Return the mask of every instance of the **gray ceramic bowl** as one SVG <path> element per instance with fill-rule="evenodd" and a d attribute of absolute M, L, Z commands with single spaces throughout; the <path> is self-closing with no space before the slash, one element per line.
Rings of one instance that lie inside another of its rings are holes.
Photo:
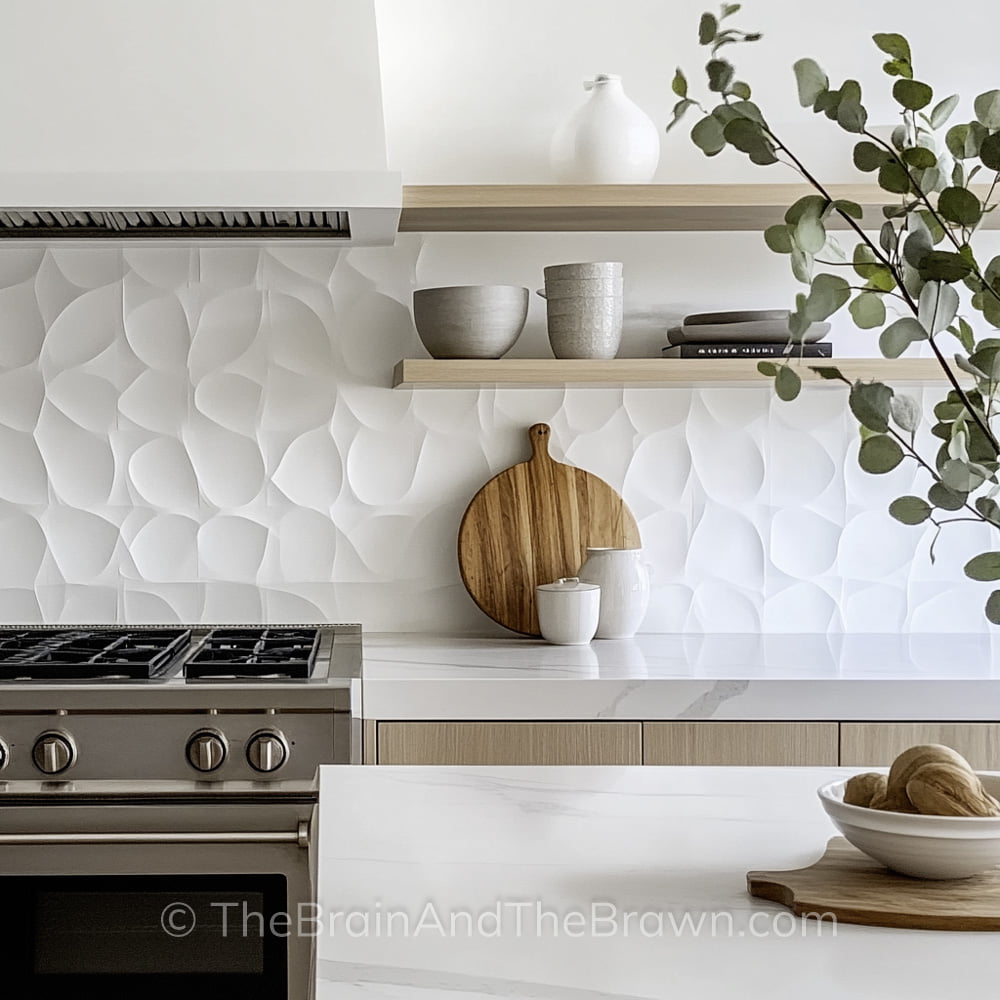
<path fill-rule="evenodd" d="M 527 317 L 529 293 L 526 287 L 503 285 L 470 285 L 419 289 L 413 293 L 413 312 L 416 328 L 421 341 L 431 356 L 438 359 L 498 359 L 509 351 L 521 333 Z"/>

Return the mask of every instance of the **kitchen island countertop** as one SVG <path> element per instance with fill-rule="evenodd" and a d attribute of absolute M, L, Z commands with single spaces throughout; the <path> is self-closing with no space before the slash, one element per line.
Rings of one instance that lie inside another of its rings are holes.
<path fill-rule="evenodd" d="M 467 636 L 420 633 L 368 633 L 364 637 L 363 717 L 382 720 L 597 720 L 982 721 L 1000 721 L 1000 641 L 987 634 L 715 634 L 644 634 L 628 640 L 596 640 L 584 646 L 559 646 L 519 636 Z"/>
<path fill-rule="evenodd" d="M 321 774 L 319 893 L 322 932 L 318 940 L 318 1000 L 387 998 L 415 1000 L 529 1000 L 626 1000 L 667 997 L 844 1000 L 948 1000 L 959 995 L 995 996 L 996 934 L 912 931 L 799 920 L 781 906 L 747 896 L 746 870 L 799 867 L 818 858 L 834 830 L 815 796 L 818 785 L 851 772 L 841 769 L 611 767 L 607 768 L 324 768 Z"/>

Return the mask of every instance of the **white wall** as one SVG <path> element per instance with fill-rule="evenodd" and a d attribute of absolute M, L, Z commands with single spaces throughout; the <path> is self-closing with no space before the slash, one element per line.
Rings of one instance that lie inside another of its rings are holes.
<path fill-rule="evenodd" d="M 621 74 L 627 93 L 658 123 L 667 123 L 675 98 L 669 87 L 676 65 L 686 68 L 694 96 L 708 94 L 702 83 L 706 50 L 696 43 L 699 15 L 719 5 L 699 0 L 376 0 L 390 165 L 405 172 L 409 183 L 510 183 L 551 181 L 547 149 L 553 130 L 586 96 L 580 83 L 600 72 Z M 910 38 L 917 75 L 943 96 L 957 92 L 971 97 L 955 114 L 972 117 L 971 96 L 1000 85 L 990 32 L 995 10 L 986 0 L 977 0 L 945 10 L 925 0 L 841 0 L 837 2 L 749 0 L 731 22 L 739 28 L 764 32 L 761 42 L 721 50 L 733 58 L 740 77 L 749 81 L 770 122 L 832 182 L 858 179 L 850 160 L 851 137 L 798 106 L 792 64 L 804 55 L 817 59 L 835 83 L 851 77 L 861 82 L 873 124 L 895 124 L 899 118 L 890 94 L 892 81 L 881 72 L 882 56 L 869 38 L 875 32 L 898 31 Z M 657 181 L 681 183 L 797 179 L 782 167 L 756 168 L 729 154 L 707 160 L 687 139 L 687 126 L 664 138 Z"/>
<path fill-rule="evenodd" d="M 655 580 L 647 631 L 981 630 L 986 587 L 963 579 L 961 564 L 990 541 L 977 525 L 948 530 L 931 567 L 928 531 L 898 526 L 884 511 L 890 498 L 920 487 L 907 467 L 880 479 L 861 474 L 853 459 L 856 434 L 837 389 L 812 391 L 788 407 L 766 389 L 401 392 L 387 388 L 397 359 L 423 355 L 409 316 L 409 295 L 416 286 L 500 280 L 538 287 L 547 262 L 608 258 L 625 261 L 627 292 L 626 355 L 654 356 L 668 321 L 696 308 L 780 306 L 795 292 L 784 263 L 749 234 L 581 234 L 412 236 L 385 250 L 143 249 L 0 249 L 0 621 L 359 620 L 369 629 L 490 629 L 463 589 L 456 566 L 455 537 L 464 506 L 491 474 L 525 457 L 524 429 L 541 419 L 552 423 L 556 456 L 596 472 L 622 492 L 638 518 Z M 503 3 L 379 0 L 389 155 L 409 182 L 546 180 L 550 128 L 582 95 L 578 82 L 594 72 L 616 71 L 655 119 L 665 120 L 674 63 L 695 63 L 689 41 L 701 5 L 685 3 Z M 773 1 L 749 6 L 740 21 L 765 28 L 778 51 L 757 50 L 763 102 L 773 95 L 782 117 L 796 114 L 792 85 L 777 69 L 805 51 L 851 72 L 867 59 L 869 80 L 880 77 L 866 34 L 905 23 L 902 3 L 781 6 Z M 932 51 L 949 26 L 912 32 L 918 58 L 967 91 L 986 88 L 990 62 L 976 56 L 980 33 L 971 32 L 961 60 Z M 723 180 L 731 168 L 719 158 L 706 165 L 681 134 L 665 146 L 662 180 Z M 541 301 L 535 298 L 516 355 L 547 356 Z M 837 353 L 871 354 L 870 338 L 837 321 Z M 781 10 L 795 9 L 795 23 L 783 28 Z M 981 3 L 967 17 L 987 16 Z"/>

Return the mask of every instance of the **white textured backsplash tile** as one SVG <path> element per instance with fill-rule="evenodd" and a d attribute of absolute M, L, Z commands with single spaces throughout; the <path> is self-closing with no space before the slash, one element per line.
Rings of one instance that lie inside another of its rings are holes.
<path fill-rule="evenodd" d="M 456 243 L 405 237 L 393 249 L 221 248 L 0 249 L 0 619 L 7 621 L 155 621 L 358 620 L 369 630 L 495 629 L 465 594 L 456 565 L 456 533 L 464 507 L 490 476 L 528 455 L 525 429 L 543 419 L 553 426 L 552 454 L 604 477 L 625 496 L 640 524 L 654 585 L 645 631 L 982 630 L 985 588 L 963 579 L 964 559 L 989 545 L 989 533 L 972 525 L 946 534 L 930 567 L 928 531 L 899 526 L 884 512 L 889 499 L 922 484 L 908 466 L 884 478 L 865 476 L 855 466 L 856 433 L 837 390 L 807 391 L 792 407 L 774 400 L 769 389 L 392 391 L 390 369 L 402 356 L 424 356 L 410 319 L 409 298 L 414 286 L 490 279 L 458 273 Z M 567 250 L 569 236 L 550 243 L 493 244 L 494 279 L 538 286 L 541 263 L 600 256 Z M 676 255 L 670 263 L 685 298 L 669 307 L 682 315 L 687 300 L 708 304 Z M 548 354 L 536 302 L 518 355 Z M 661 308 L 633 329 L 628 350 L 647 354 Z M 655 269 L 647 267 L 639 301 L 663 301 Z M 648 234 L 634 242 L 648 258 Z M 747 304 L 765 304 L 759 288 Z"/>

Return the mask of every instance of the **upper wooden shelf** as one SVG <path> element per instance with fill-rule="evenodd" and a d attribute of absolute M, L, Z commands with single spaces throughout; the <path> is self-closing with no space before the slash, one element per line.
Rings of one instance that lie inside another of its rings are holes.
<path fill-rule="evenodd" d="M 801 196 L 815 192 L 807 184 L 749 184 L 667 185 L 468 185 L 404 186 L 399 232 L 505 232 L 610 231 L 758 231 L 783 220 L 784 211 Z M 865 211 L 865 223 L 876 230 L 884 222 L 880 207 L 889 196 L 875 185 L 863 184 L 829 185 L 830 195 L 859 203 Z M 983 223 L 986 228 L 1000 228 L 1000 213 L 991 213 Z M 830 219 L 830 228 L 845 228 L 840 219 Z"/>
<path fill-rule="evenodd" d="M 405 359 L 396 364 L 393 376 L 393 388 L 483 388 L 498 387 L 521 388 L 566 387 L 681 387 L 742 384 L 767 386 L 771 383 L 756 371 L 757 359 L 647 359 L 579 360 L 538 359 L 464 360 Z M 882 359 L 810 359 L 794 362 L 805 380 L 822 381 L 808 367 L 812 365 L 836 365 L 848 379 L 875 379 L 899 383 L 912 383 L 945 381 L 940 367 L 934 358 Z M 828 381 L 827 386 L 840 385 Z"/>

